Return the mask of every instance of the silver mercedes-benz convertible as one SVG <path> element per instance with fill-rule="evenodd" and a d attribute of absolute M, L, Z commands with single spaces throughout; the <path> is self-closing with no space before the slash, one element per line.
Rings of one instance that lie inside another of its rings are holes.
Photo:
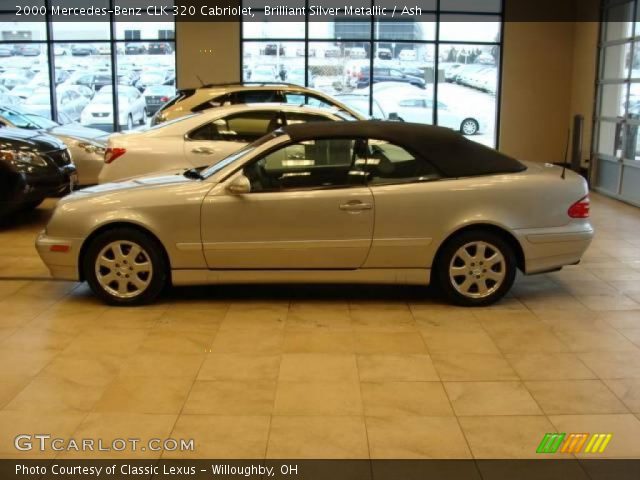
<path fill-rule="evenodd" d="M 484 306 L 501 299 L 513 285 L 517 268 L 526 274 L 548 272 L 579 262 L 594 235 L 589 220 L 589 199 L 586 181 L 575 173 L 547 164 L 523 163 L 471 141 L 450 130 L 421 124 L 374 122 L 319 122 L 289 126 L 270 134 L 204 170 L 189 170 L 181 174 L 107 184 L 73 193 L 60 201 L 49 223 L 37 240 L 37 250 L 55 278 L 88 282 L 97 296 L 114 305 L 144 304 L 153 301 L 167 285 L 242 283 L 365 283 L 426 285 L 432 282 L 451 301 L 464 306 Z"/>

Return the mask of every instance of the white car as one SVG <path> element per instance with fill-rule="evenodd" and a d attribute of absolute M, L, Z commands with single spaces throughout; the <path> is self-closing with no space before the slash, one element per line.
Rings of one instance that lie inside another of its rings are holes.
<path fill-rule="evenodd" d="M 217 108 L 194 114 L 142 131 L 110 136 L 108 140 L 105 155 L 105 163 L 99 176 L 99 184 L 124 180 L 153 173 L 171 173 L 214 164 L 243 147 L 268 133 L 286 125 L 309 122 L 355 120 L 362 119 L 337 108 L 332 109 L 280 104 L 243 104 Z"/>
<path fill-rule="evenodd" d="M 277 72 L 275 67 L 270 65 L 258 65 L 252 70 L 251 77 L 251 82 L 263 83 L 261 82 L 267 83 L 274 82 L 279 80 Z"/>
<path fill-rule="evenodd" d="M 133 129 L 135 124 L 143 124 L 145 120 L 145 111 L 146 105 L 145 100 L 138 89 L 133 87 L 118 85 L 118 92 L 119 114 L 119 125 L 121 125 L 129 130 Z M 81 121 L 82 125 L 95 126 L 110 126 L 113 122 L 113 111 L 112 86 L 105 86 L 95 96 L 82 112 Z"/>
<path fill-rule="evenodd" d="M 402 61 L 416 61 L 417 59 L 417 53 L 415 50 L 411 49 L 404 49 L 400 51 L 398 58 Z"/>

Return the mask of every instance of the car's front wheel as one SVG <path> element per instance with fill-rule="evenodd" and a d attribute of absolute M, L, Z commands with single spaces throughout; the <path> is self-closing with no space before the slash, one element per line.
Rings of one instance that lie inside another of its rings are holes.
<path fill-rule="evenodd" d="M 480 230 L 463 232 L 446 243 L 436 261 L 434 276 L 437 286 L 450 300 L 459 305 L 466 306 L 484 306 L 492 304 L 501 299 L 511 288 L 515 279 L 517 266 L 515 254 L 512 247 L 500 235 L 490 232 Z"/>
<path fill-rule="evenodd" d="M 113 305 L 128 306 L 146 304 L 155 300 L 162 291 L 167 281 L 167 266 L 163 253 L 163 248 L 156 240 L 142 232 L 129 228 L 117 228 L 102 233 L 92 240 L 84 256 L 83 265 L 84 276 L 94 293 L 104 301 Z"/>
<path fill-rule="evenodd" d="M 475 119 L 471 118 L 467 118 L 461 123 L 460 130 L 464 135 L 475 135 L 479 130 L 479 124 Z"/>

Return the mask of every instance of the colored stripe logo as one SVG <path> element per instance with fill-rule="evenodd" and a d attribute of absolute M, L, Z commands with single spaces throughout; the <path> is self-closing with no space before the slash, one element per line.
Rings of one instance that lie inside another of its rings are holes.
<path fill-rule="evenodd" d="M 568 454 L 577 454 L 581 452 L 591 454 L 599 454 L 603 453 L 609 444 L 612 438 L 612 434 L 605 434 L 573 433 L 569 434 L 563 433 L 546 433 L 537 448 L 535 453 L 542 454 L 554 454 L 558 452 Z"/>

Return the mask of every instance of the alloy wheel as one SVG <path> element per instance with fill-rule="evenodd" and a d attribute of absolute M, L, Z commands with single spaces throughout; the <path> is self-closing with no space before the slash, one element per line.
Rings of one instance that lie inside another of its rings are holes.
<path fill-rule="evenodd" d="M 468 119 L 463 122 L 462 127 L 462 132 L 466 135 L 474 135 L 478 130 L 478 126 L 475 120 L 471 119 Z"/>
<path fill-rule="evenodd" d="M 449 279 L 455 290 L 465 297 L 476 299 L 482 299 L 488 297 L 498 290 L 505 280 L 506 276 L 506 261 L 504 256 L 496 246 L 484 241 L 475 241 L 466 244 L 459 248 L 453 256 L 449 266 Z"/>
<path fill-rule="evenodd" d="M 101 288 L 115 297 L 123 299 L 134 298 L 144 293 L 151 283 L 153 276 L 153 266 L 148 253 L 137 243 L 123 240 L 111 242 L 102 249 L 95 260 L 95 270 L 96 278 Z"/>

